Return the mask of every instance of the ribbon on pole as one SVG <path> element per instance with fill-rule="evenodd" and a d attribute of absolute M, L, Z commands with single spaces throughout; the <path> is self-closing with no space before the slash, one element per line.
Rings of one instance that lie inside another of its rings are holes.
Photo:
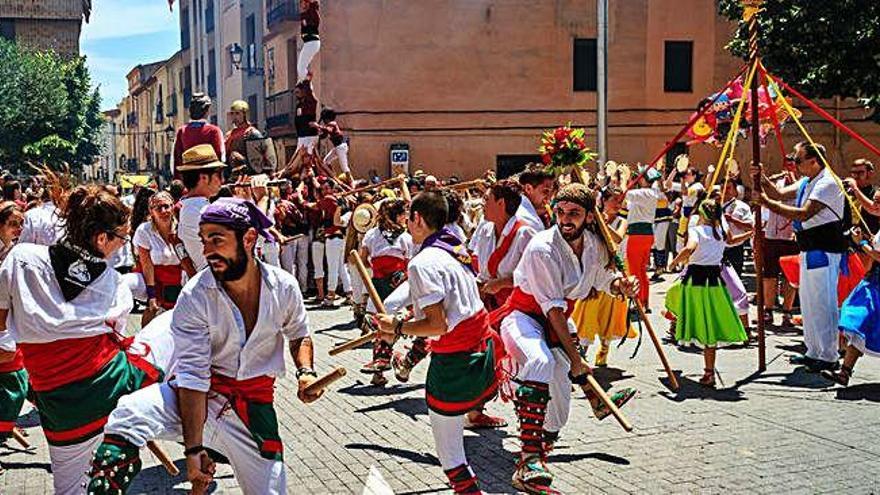
<path fill-rule="evenodd" d="M 757 69 L 757 63 L 753 63 L 750 70 L 743 87 L 743 97 L 741 98 L 734 116 L 733 124 L 723 148 L 711 180 L 706 189 L 710 191 L 717 181 L 717 179 L 723 167 L 726 171 L 726 159 L 729 151 L 735 150 L 735 145 L 736 135 L 738 134 L 743 110 L 746 99 L 745 94 L 751 88 Z"/>

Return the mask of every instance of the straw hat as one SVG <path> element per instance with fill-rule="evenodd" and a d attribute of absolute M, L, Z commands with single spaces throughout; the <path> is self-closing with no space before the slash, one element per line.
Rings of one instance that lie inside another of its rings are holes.
<path fill-rule="evenodd" d="M 362 234 L 366 233 L 370 229 L 375 226 L 378 221 L 378 211 L 372 204 L 364 203 L 356 207 L 353 212 L 351 221 L 353 226 L 356 231 Z"/>
<path fill-rule="evenodd" d="M 222 168 L 227 166 L 218 159 L 213 147 L 209 144 L 200 144 L 187 149 L 182 155 L 182 163 L 175 170 L 182 172 L 201 170 L 208 170 Z"/>

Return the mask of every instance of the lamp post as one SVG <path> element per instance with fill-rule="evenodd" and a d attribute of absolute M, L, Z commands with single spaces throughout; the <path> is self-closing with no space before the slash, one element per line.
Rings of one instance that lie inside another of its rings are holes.
<path fill-rule="evenodd" d="M 261 67 L 254 67 L 248 66 L 242 69 L 241 65 L 244 52 L 242 46 L 238 43 L 234 43 L 229 49 L 232 64 L 234 69 L 239 70 L 243 70 L 250 76 L 256 75 L 263 76 L 265 75 L 265 70 Z"/>

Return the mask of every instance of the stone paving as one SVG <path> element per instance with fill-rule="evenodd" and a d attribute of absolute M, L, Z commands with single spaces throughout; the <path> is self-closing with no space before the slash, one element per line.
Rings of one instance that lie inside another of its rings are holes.
<path fill-rule="evenodd" d="M 674 369 L 680 371 L 681 390 L 675 394 L 668 389 L 654 350 L 646 336 L 633 360 L 634 341 L 612 350 L 608 368 L 596 370 L 597 379 L 616 388 L 632 385 L 641 392 L 623 411 L 635 426 L 633 433 L 626 433 L 610 418 L 598 423 L 580 395 L 573 402 L 571 420 L 549 461 L 556 478 L 555 487 L 565 493 L 877 493 L 880 489 L 880 361 L 865 357 L 858 365 L 850 388 L 843 390 L 788 363 L 788 357 L 803 347 L 800 334 L 768 333 L 768 371 L 756 375 L 757 349 L 753 347 L 719 351 L 718 366 L 723 382 L 714 392 L 696 384 L 703 371 L 700 353 L 664 345 Z M 285 448 L 289 493 L 425 494 L 450 492 L 435 456 L 424 397 L 424 363 L 415 371 L 410 383 L 375 388 L 357 370 L 370 354 L 366 348 L 330 358 L 326 352 L 334 343 L 357 336 L 348 309 L 309 311 L 317 348 L 317 367 L 321 373 L 340 365 L 348 368 L 349 374 L 318 402 L 307 407 L 297 401 L 292 373 L 278 382 L 277 405 Z M 511 404 L 495 402 L 487 410 L 506 418 L 512 424 L 506 429 L 467 433 L 465 441 L 470 462 L 488 493 L 511 493 L 510 480 L 518 447 Z M 19 419 L 35 448 L 28 453 L 11 444 L 0 450 L 0 462 L 8 471 L 0 476 L 0 494 L 42 494 L 52 492 L 47 447 L 33 413 Z M 143 452 L 145 467 L 130 492 L 156 494 L 186 493 L 184 474 L 172 479 L 147 451 Z M 228 465 L 219 467 L 214 493 L 238 493 L 236 482 Z M 173 443 L 161 443 L 183 472 L 182 447 Z M 668 282 L 652 287 L 653 307 L 658 307 Z M 659 334 L 665 333 L 667 325 L 655 311 L 651 318 Z"/>

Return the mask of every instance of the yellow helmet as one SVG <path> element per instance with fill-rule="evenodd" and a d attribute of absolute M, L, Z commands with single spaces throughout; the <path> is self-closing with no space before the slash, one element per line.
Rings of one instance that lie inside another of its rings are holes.
<path fill-rule="evenodd" d="M 231 105 L 230 110 L 234 112 L 236 111 L 245 113 L 246 115 L 249 111 L 249 106 L 247 102 L 242 100 L 235 100 Z"/>

